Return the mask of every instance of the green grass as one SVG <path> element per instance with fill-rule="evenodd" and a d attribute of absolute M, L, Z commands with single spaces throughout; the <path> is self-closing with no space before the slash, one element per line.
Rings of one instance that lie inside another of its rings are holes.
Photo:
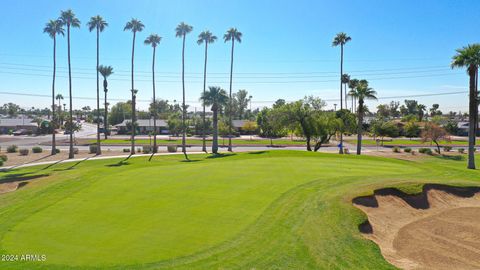
<path fill-rule="evenodd" d="M 205 155 L 191 155 L 192 162 L 184 162 L 181 155 L 156 157 L 150 162 L 144 157 L 133 158 L 123 162 L 118 159 L 89 161 L 27 168 L 0 174 L 0 182 L 26 177 L 43 176 L 16 192 L 0 195 L 0 254 L 47 254 L 47 262 L 0 262 L 0 269 L 82 269 L 105 268 L 130 269 L 395 269 L 382 258 L 376 245 L 360 236 L 357 227 L 365 218 L 362 212 L 351 205 L 351 199 L 380 187 L 396 186 L 409 191 L 417 191 L 424 182 L 447 183 L 462 185 L 480 185 L 480 171 L 465 170 L 466 162 L 433 157 L 414 162 L 374 157 L 285 151 L 230 154 L 212 159 Z"/>
<path fill-rule="evenodd" d="M 385 141 L 384 140 L 383 145 L 404 145 L 408 146 L 412 145 L 425 146 L 431 146 L 429 145 L 435 146 L 435 144 L 430 142 L 422 142 L 421 140 L 415 139 L 409 140 L 411 139 L 393 139 L 390 141 Z M 458 145 L 467 146 L 469 142 L 462 140 L 455 140 L 447 141 L 441 140 L 443 141 L 439 141 L 440 145 Z M 377 143 L 375 140 L 371 139 L 365 139 L 363 140 L 362 141 L 362 145 L 376 145 Z M 356 144 L 357 140 L 347 140 L 347 142 L 354 144 Z M 382 145 L 381 141 L 378 145 Z"/>
<path fill-rule="evenodd" d="M 270 145 L 270 139 L 251 139 L 253 140 L 245 139 L 232 139 L 232 143 L 235 145 Z M 273 142 L 274 145 L 287 145 L 304 146 L 307 142 L 299 140 L 279 139 L 274 139 Z M 106 140 L 102 140 L 102 143 L 108 145 L 129 145 L 132 141 L 129 139 L 108 139 Z M 182 143 L 181 139 L 174 139 L 170 140 L 166 139 L 157 139 L 157 145 L 179 145 Z M 202 139 L 187 139 L 186 142 L 187 145 L 202 145 Z M 153 138 L 151 142 L 149 139 L 136 139 L 135 142 L 140 145 L 148 145 L 153 144 Z M 218 141 L 220 145 L 228 145 L 228 138 L 222 139 L 221 137 Z M 213 140 L 209 139 L 206 141 L 207 145 L 211 145 Z M 96 143 L 96 140 L 89 140 L 88 143 L 92 144 Z"/>

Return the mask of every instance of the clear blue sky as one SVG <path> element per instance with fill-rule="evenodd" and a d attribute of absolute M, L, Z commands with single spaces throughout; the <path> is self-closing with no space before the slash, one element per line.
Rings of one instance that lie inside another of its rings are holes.
<path fill-rule="evenodd" d="M 193 26 L 193 32 L 187 37 L 186 58 L 186 83 L 187 99 L 192 108 L 200 106 L 198 99 L 202 90 L 203 47 L 196 44 L 198 33 L 207 28 L 219 37 L 219 41 L 211 46 L 209 52 L 208 85 L 218 85 L 228 90 L 228 79 L 230 46 L 221 39 L 228 27 L 237 27 L 243 34 L 243 42 L 236 47 L 235 58 L 234 90 L 247 89 L 253 96 L 253 107 L 262 107 L 279 98 L 294 100 L 310 94 L 326 99 L 331 108 L 338 97 L 339 49 L 331 46 L 332 39 L 340 30 L 348 33 L 353 39 L 345 48 L 345 72 L 356 78 L 369 80 L 379 97 L 385 97 L 466 91 L 467 79 L 464 70 L 451 70 L 448 66 L 456 48 L 479 41 L 478 20 L 480 1 L 432 1 L 339 0 L 333 1 L 233 1 L 215 0 L 193 1 L 164 1 L 148 0 L 126 1 L 3 1 L 0 11 L 2 41 L 0 45 L 0 92 L 8 92 L 49 95 L 51 87 L 52 41 L 42 30 L 47 21 L 59 16 L 60 10 L 72 8 L 82 23 L 82 28 L 72 30 L 72 55 L 74 107 L 78 108 L 87 105 L 94 107 L 95 102 L 77 97 L 95 97 L 95 34 L 89 32 L 85 24 L 91 16 L 99 14 L 110 24 L 101 36 L 101 63 L 114 66 L 115 74 L 111 76 L 109 96 L 116 99 L 129 99 L 130 54 L 132 33 L 123 31 L 124 24 L 132 18 L 139 18 L 147 27 L 138 36 L 136 47 L 136 86 L 139 90 L 140 107 L 145 109 L 151 96 L 151 48 L 142 44 L 147 34 L 156 33 L 163 37 L 157 53 L 157 96 L 169 100 L 181 100 L 181 40 L 175 37 L 174 27 L 182 20 Z M 439 102 L 444 112 L 463 110 L 467 107 L 467 93 L 461 94 L 415 98 L 429 106 Z M 67 97 L 67 68 L 66 38 L 60 38 L 58 44 L 58 72 L 57 91 Z M 26 107 L 32 106 L 43 107 L 49 106 L 50 98 L 0 94 L 0 103 L 15 102 Z M 379 103 L 368 103 L 372 109 Z M 380 99 L 381 104 L 392 99 Z"/>

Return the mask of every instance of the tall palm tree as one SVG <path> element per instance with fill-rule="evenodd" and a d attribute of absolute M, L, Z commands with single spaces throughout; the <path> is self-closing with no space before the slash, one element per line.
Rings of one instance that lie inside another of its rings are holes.
<path fill-rule="evenodd" d="M 466 67 L 469 78 L 469 130 L 468 135 L 469 139 L 468 160 L 468 169 L 475 169 L 475 157 L 474 153 L 475 147 L 475 135 L 476 117 L 474 117 L 476 110 L 477 105 L 476 84 L 476 76 L 480 62 L 480 44 L 472 44 L 462 48 L 456 50 L 457 54 L 453 56 L 452 60 L 451 67 L 454 68 Z"/>
<path fill-rule="evenodd" d="M 231 28 L 225 33 L 224 38 L 224 42 L 231 41 L 232 41 L 231 52 L 231 56 L 230 77 L 229 102 L 229 142 L 228 151 L 232 151 L 232 114 L 233 110 L 232 97 L 232 83 L 233 67 L 234 45 L 236 40 L 240 44 L 242 40 L 242 33 L 240 32 L 235 28 Z"/>
<path fill-rule="evenodd" d="M 145 45 L 151 45 L 153 49 L 152 64 L 152 75 L 153 103 L 153 107 L 154 129 L 154 143 L 152 152 L 155 153 L 157 152 L 157 139 L 156 141 L 157 129 L 156 123 L 157 115 L 156 99 L 155 82 L 155 62 L 156 48 L 157 46 L 160 42 L 162 38 L 156 34 L 152 34 L 146 38 L 144 42 Z"/>
<path fill-rule="evenodd" d="M 350 76 L 347 74 L 343 74 L 342 77 L 342 81 L 344 90 L 345 98 L 345 109 L 349 109 L 346 107 L 348 107 L 347 94 L 347 86 L 350 79 Z"/>
<path fill-rule="evenodd" d="M 98 72 L 103 76 L 104 98 L 104 138 L 107 139 L 108 125 L 108 107 L 109 103 L 107 102 L 108 84 L 107 79 L 112 73 L 113 75 L 113 67 L 100 65 L 98 68 Z"/>
<path fill-rule="evenodd" d="M 63 115 L 61 103 L 64 98 L 62 94 L 57 94 L 55 98 L 58 102 L 59 111 L 58 116 L 59 119 L 58 120 L 60 125 L 63 125 Z"/>
<path fill-rule="evenodd" d="M 203 92 L 200 99 L 204 106 L 210 106 L 213 113 L 213 136 L 212 149 L 212 153 L 217 154 L 218 152 L 218 112 L 221 108 L 226 106 L 229 99 L 225 90 L 218 87 L 209 87 L 209 91 Z"/>
<path fill-rule="evenodd" d="M 206 80 L 207 62 L 208 48 L 208 44 L 216 41 L 217 37 L 213 35 L 210 31 L 206 30 L 206 31 L 201 32 L 198 37 L 197 44 L 201 45 L 201 44 L 205 43 L 204 64 L 204 76 L 203 93 L 205 96 L 206 88 Z M 205 113 L 206 115 L 205 103 L 203 106 L 203 130 L 202 128 L 203 142 L 202 151 L 206 152 L 207 151 L 206 146 L 206 118 Z"/>
<path fill-rule="evenodd" d="M 361 148 L 363 128 L 363 120 L 365 109 L 364 101 L 369 99 L 372 100 L 376 100 L 376 93 L 373 89 L 368 87 L 368 82 L 362 80 L 355 88 L 349 92 L 349 95 L 358 98 L 358 109 L 357 116 L 358 120 L 357 133 L 357 155 L 361 155 Z"/>
<path fill-rule="evenodd" d="M 333 45 L 335 47 L 340 45 L 341 49 L 340 73 L 340 109 L 343 109 L 343 94 L 342 87 L 343 81 L 342 83 L 343 69 L 343 55 L 344 45 L 351 40 L 351 36 L 350 38 L 346 33 L 342 32 L 341 32 L 337 34 L 332 43 L 332 47 Z M 340 146 L 339 153 L 343 155 L 343 133 L 340 133 Z"/>
<path fill-rule="evenodd" d="M 96 71 L 97 77 L 96 75 L 97 105 L 97 143 L 96 154 L 99 155 L 101 154 L 100 131 L 100 107 L 99 72 L 99 38 L 100 34 L 109 24 L 99 15 L 93 16 L 87 24 L 89 31 L 91 32 L 96 29 Z"/>
<path fill-rule="evenodd" d="M 48 34 L 53 40 L 53 68 L 52 91 L 52 120 L 51 122 L 53 127 L 52 138 L 52 146 L 51 155 L 56 155 L 56 147 L 55 130 L 57 126 L 57 121 L 55 117 L 55 90 L 56 68 L 56 35 L 64 35 L 64 30 L 62 24 L 59 20 L 51 20 L 44 26 L 43 32 Z"/>
<path fill-rule="evenodd" d="M 136 33 L 142 31 L 145 27 L 143 23 L 139 20 L 133 18 L 124 26 L 124 31 L 131 31 L 133 34 L 132 48 L 131 67 L 131 83 L 132 105 L 132 123 L 131 128 L 132 126 L 131 135 L 131 154 L 135 154 L 135 134 L 136 130 L 135 126 L 136 120 L 135 104 L 136 96 L 138 90 L 135 89 L 134 84 L 134 55 L 135 47 Z"/>
<path fill-rule="evenodd" d="M 351 92 L 352 91 L 356 88 L 359 83 L 359 80 L 357 79 L 351 79 L 350 77 L 348 84 L 348 89 L 349 87 Z M 352 112 L 355 112 L 356 110 L 356 97 L 352 96 L 353 101 Z"/>
<path fill-rule="evenodd" d="M 73 129 L 73 115 L 72 94 L 72 82 L 71 73 L 70 44 L 70 27 L 76 28 L 80 28 L 80 22 L 78 18 L 76 18 L 74 12 L 70 9 L 65 11 L 61 11 L 61 14 L 59 19 L 62 23 L 62 25 L 67 25 L 67 39 L 68 61 L 69 83 L 69 125 L 71 129 Z M 70 130 L 69 135 L 69 159 L 74 158 L 73 137 L 73 131 L 74 130 Z"/>
<path fill-rule="evenodd" d="M 185 49 L 185 45 L 186 35 L 192 31 L 193 27 L 183 22 L 181 22 L 175 29 L 176 33 L 176 37 L 182 38 L 183 39 L 182 48 L 182 93 L 183 97 L 182 106 L 182 151 L 187 159 L 188 159 L 186 151 L 186 113 L 185 96 L 185 92 L 184 69 L 185 65 L 184 61 Z"/>

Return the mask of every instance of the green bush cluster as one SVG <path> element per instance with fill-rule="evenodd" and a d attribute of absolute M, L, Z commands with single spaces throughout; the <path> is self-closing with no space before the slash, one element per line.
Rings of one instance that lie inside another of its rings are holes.
<path fill-rule="evenodd" d="M 444 146 L 444 151 L 446 152 L 450 152 L 452 149 L 452 147 L 450 146 Z"/>
<path fill-rule="evenodd" d="M 18 149 L 19 148 L 15 145 L 11 145 L 7 147 L 7 153 L 16 153 Z"/>
<path fill-rule="evenodd" d="M 43 151 L 44 150 L 40 147 L 36 146 L 37 147 L 33 147 L 32 150 L 33 153 L 42 153 Z"/>
<path fill-rule="evenodd" d="M 410 148 L 406 148 L 405 147 L 404 152 L 409 153 L 413 152 L 412 151 L 412 149 Z"/>
<path fill-rule="evenodd" d="M 433 151 L 429 148 L 419 148 L 418 152 L 423 154 L 432 155 L 433 155 Z"/>
<path fill-rule="evenodd" d="M 22 156 L 25 156 L 29 154 L 29 149 L 23 148 L 19 150 L 19 154 Z"/>
<path fill-rule="evenodd" d="M 395 153 L 400 153 L 401 152 L 399 147 L 395 146 L 396 147 L 393 147 L 392 151 Z"/>
<path fill-rule="evenodd" d="M 97 145 L 93 144 L 91 145 L 89 145 L 89 153 L 91 154 L 95 154 L 97 151 Z"/>

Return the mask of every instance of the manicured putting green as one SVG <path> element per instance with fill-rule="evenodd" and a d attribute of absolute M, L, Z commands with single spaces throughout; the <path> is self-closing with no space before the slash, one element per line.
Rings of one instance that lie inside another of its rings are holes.
<path fill-rule="evenodd" d="M 46 254 L 46 262 L 0 262 L 0 268 L 7 267 L 14 269 L 37 268 L 61 269 L 107 267 L 187 269 L 248 268 L 314 268 L 330 266 L 342 268 L 359 260 L 366 266 L 390 267 L 382 258 L 375 245 L 361 237 L 356 228 L 364 216 L 350 205 L 350 198 L 371 190 L 375 186 L 428 181 L 434 177 L 438 181 L 469 180 L 478 179 L 478 172 L 463 170 L 464 162 L 431 158 L 420 162 L 413 162 L 388 159 L 286 151 L 247 153 L 211 158 L 204 155 L 192 156 L 192 162 L 182 162 L 182 156 L 156 157 L 150 162 L 144 157 L 133 158 L 121 164 L 118 160 L 86 161 L 78 164 L 63 164 L 24 169 L 1 175 L 4 181 L 12 174 L 32 175 L 47 174 L 18 191 L 0 196 L 0 254 Z M 449 171 L 449 177 L 440 176 L 442 171 Z"/>

